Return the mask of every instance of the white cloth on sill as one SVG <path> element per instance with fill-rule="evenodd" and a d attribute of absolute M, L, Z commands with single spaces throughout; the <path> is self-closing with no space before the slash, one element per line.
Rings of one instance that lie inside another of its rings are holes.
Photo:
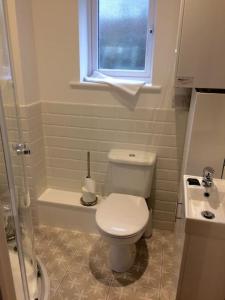
<path fill-rule="evenodd" d="M 135 80 L 131 80 L 115 78 L 108 76 L 107 76 L 100 72 L 96 71 L 94 71 L 92 75 L 93 76 L 88 76 L 84 77 L 84 81 L 89 82 L 98 83 L 102 83 L 107 84 L 125 92 L 129 95 L 134 96 L 137 94 L 141 87 L 145 85 L 145 82 L 143 81 Z"/>

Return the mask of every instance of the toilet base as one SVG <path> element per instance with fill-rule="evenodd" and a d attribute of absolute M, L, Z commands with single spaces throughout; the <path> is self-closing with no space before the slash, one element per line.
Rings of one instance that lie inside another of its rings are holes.
<path fill-rule="evenodd" d="M 109 262 L 110 267 L 113 271 L 120 272 L 125 272 L 129 270 L 132 266 L 134 263 L 136 255 L 136 245 L 134 244 L 123 244 L 121 245 L 110 245 Z"/>

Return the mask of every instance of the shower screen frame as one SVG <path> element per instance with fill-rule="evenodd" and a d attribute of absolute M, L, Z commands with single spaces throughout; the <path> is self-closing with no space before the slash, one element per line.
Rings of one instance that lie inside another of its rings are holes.
<path fill-rule="evenodd" d="M 0 89 L 0 128 L 2 140 L 4 156 L 7 176 L 10 192 L 11 200 L 10 202 L 13 216 L 14 220 L 16 234 L 16 238 L 18 250 L 19 265 L 20 265 L 23 288 L 23 289 L 25 300 L 30 300 L 28 284 L 26 274 L 26 270 L 25 266 L 23 249 L 21 233 L 19 217 L 17 203 L 17 197 L 15 187 L 14 176 L 12 166 L 12 162 L 10 152 L 8 137 L 7 132 L 7 128 L 5 122 L 5 118 L 3 105 L 2 101 L 3 101 L 2 97 L 1 88 Z M 24 175 L 24 181 L 25 179 L 25 173 Z"/>
<path fill-rule="evenodd" d="M 6 43 L 5 47 L 9 59 L 8 64 L 9 69 L 11 72 L 11 78 L 7 78 L 4 83 L 5 85 L 0 84 L 0 126 L 7 177 L 10 195 L 10 203 L 15 226 L 16 239 L 20 270 L 23 286 L 24 300 L 30 300 L 29 289 L 25 263 L 25 258 L 27 257 L 31 260 L 35 269 L 37 264 L 34 252 L 33 234 L 33 230 L 30 205 L 26 206 L 29 202 L 29 192 L 26 175 L 24 159 L 22 155 L 17 156 L 15 150 L 13 150 L 13 145 L 18 143 L 23 143 L 17 99 L 16 99 L 13 63 L 10 50 L 12 49 L 10 42 L 9 34 L 7 28 L 8 20 L 7 11 L 4 0 L 0 0 L 1 10 L 1 23 L 3 27 L 2 30 L 3 34 L 2 41 Z M 13 129 L 16 133 L 16 137 L 13 141 L 9 134 L 10 129 L 6 120 L 7 105 L 12 110 L 12 114 L 16 125 Z M 13 167 L 16 159 L 17 168 L 19 166 L 21 183 L 18 190 Z M 6 99 L 5 95 L 11 95 L 11 99 Z M 24 243 L 28 241 L 30 243 Z"/>
<path fill-rule="evenodd" d="M 1 300 L 1 295 L 4 300 L 16 300 L 16 296 L 15 291 L 13 279 L 10 262 L 8 250 L 6 237 L 5 234 L 5 230 L 3 224 L 3 214 L 1 206 L 0 207 L 0 247 L 1 251 L 0 260 L 0 280 L 1 284 L 0 289 L 0 298 Z"/>

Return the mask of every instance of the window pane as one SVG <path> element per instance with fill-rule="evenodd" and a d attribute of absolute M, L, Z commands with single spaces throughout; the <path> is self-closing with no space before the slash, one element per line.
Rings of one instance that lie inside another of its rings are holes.
<path fill-rule="evenodd" d="M 139 1 L 135 0 L 99 0 L 99 69 L 140 70 L 145 70 L 145 64 L 146 40 L 147 33 L 148 11 L 149 0 L 143 0 Z"/>

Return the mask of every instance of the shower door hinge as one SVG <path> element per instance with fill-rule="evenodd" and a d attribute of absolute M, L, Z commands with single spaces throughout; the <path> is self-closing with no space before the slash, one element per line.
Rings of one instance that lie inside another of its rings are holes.
<path fill-rule="evenodd" d="M 18 155 L 30 155 L 31 153 L 30 149 L 29 149 L 25 143 L 23 145 L 22 143 L 20 144 L 21 143 L 13 145 L 13 149 L 17 154 Z"/>

